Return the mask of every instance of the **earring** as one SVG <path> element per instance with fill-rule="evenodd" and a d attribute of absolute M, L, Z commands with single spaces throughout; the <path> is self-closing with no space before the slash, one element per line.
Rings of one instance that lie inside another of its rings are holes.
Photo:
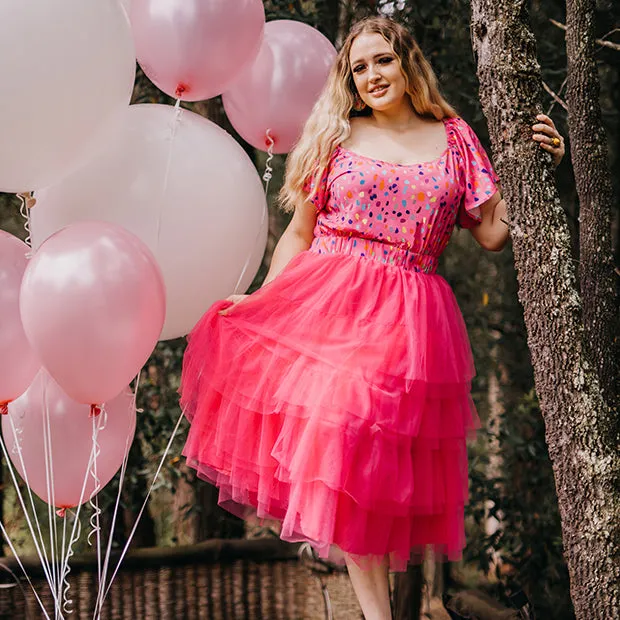
<path fill-rule="evenodd" d="M 353 109 L 358 112 L 361 112 L 366 106 L 366 105 L 358 94 L 357 93 L 354 97 Z"/>

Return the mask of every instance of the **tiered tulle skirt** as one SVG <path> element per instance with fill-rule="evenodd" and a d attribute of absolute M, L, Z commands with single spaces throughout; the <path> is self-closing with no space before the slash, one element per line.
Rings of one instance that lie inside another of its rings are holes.
<path fill-rule="evenodd" d="M 312 250 L 299 254 L 275 280 L 223 315 L 218 314 L 229 302 L 216 302 L 191 332 L 183 366 L 181 404 L 191 424 L 184 455 L 200 476 L 219 487 L 219 505 L 242 517 L 254 512 L 258 517 L 281 520 L 281 538 L 290 541 L 308 540 L 322 557 L 327 557 L 333 544 L 360 561 L 389 554 L 392 570 L 402 570 L 430 544 L 449 560 L 459 558 L 464 545 L 464 508 L 467 498 L 466 436 L 478 423 L 469 392 L 474 370 L 465 325 L 449 285 L 439 276 L 346 253 L 320 254 Z"/>

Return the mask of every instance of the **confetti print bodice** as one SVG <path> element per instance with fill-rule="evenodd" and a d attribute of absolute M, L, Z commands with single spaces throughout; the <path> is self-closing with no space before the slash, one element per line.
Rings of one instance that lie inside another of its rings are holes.
<path fill-rule="evenodd" d="M 426 273 L 434 273 L 440 256 L 447 244 L 457 221 L 464 227 L 475 226 L 480 220 L 479 207 L 496 192 L 497 179 L 490 162 L 476 135 L 461 118 L 451 118 L 444 121 L 448 145 L 444 152 L 434 160 L 410 165 L 394 164 L 360 155 L 340 146 L 336 147 L 329 165 L 311 201 L 317 208 L 318 214 L 311 251 L 319 253 L 345 253 L 373 259 Z M 311 178 L 307 186 L 308 191 L 315 186 Z"/>

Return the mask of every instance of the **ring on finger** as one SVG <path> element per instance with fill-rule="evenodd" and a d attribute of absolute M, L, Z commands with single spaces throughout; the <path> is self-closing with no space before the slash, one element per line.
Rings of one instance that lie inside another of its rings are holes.
<path fill-rule="evenodd" d="M 553 138 L 552 138 L 551 142 L 554 147 L 558 147 L 561 145 L 561 141 L 560 138 L 556 137 L 555 137 Z"/>

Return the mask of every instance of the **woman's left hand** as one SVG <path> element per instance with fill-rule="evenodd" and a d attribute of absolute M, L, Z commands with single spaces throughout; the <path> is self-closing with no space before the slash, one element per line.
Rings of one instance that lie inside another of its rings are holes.
<path fill-rule="evenodd" d="M 554 163 L 557 168 L 565 153 L 564 139 L 557 130 L 551 118 L 541 113 L 535 118 L 540 122 L 532 126 L 532 130 L 535 132 L 532 137 L 533 140 L 539 143 L 541 148 L 552 154 Z"/>

